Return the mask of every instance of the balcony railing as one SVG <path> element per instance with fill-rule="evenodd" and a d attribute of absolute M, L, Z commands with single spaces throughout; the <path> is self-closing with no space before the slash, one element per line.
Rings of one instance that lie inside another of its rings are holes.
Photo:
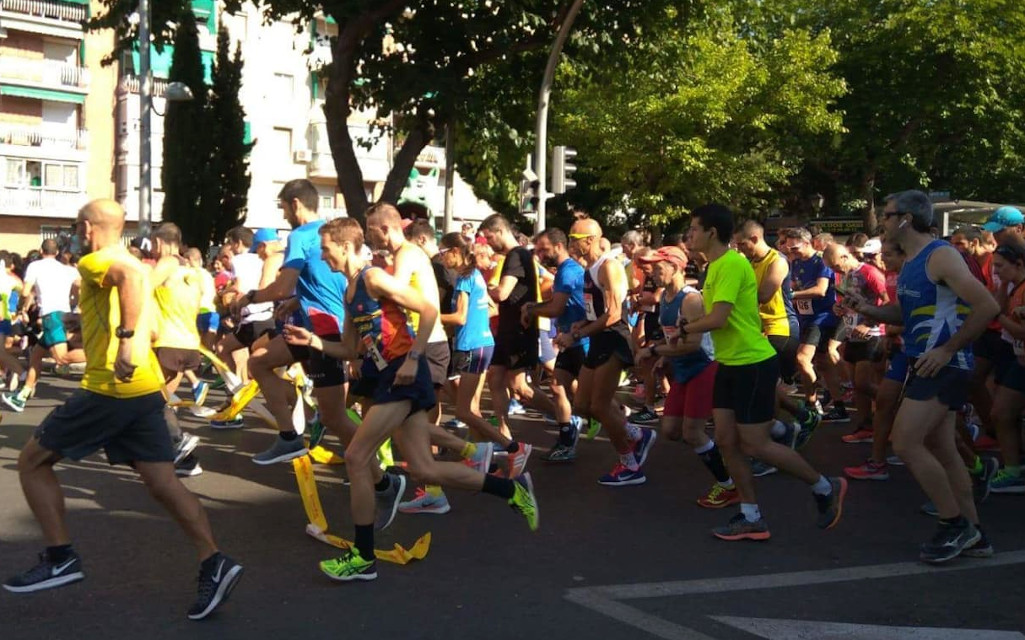
<path fill-rule="evenodd" d="M 4 144 L 52 149 L 85 150 L 87 146 L 88 138 L 86 129 L 57 130 L 38 126 L 19 126 L 0 123 L 0 144 Z"/>
<path fill-rule="evenodd" d="M 7 215 L 20 215 L 41 216 L 61 218 L 74 218 L 79 210 L 86 202 L 88 198 L 84 192 L 60 191 L 37 187 L 20 187 L 5 186 L 0 189 L 0 213 Z"/>
<path fill-rule="evenodd" d="M 84 89 L 88 87 L 89 81 L 89 71 L 85 68 L 57 61 L 21 58 L 16 56 L 5 56 L 0 59 L 0 80 L 6 81 L 25 82 L 55 87 Z"/>
<path fill-rule="evenodd" d="M 140 79 L 136 76 L 131 75 L 121 76 L 118 85 L 118 94 L 133 93 L 140 93 L 141 88 L 140 83 Z M 163 97 L 165 93 L 168 84 L 168 80 L 153 78 L 152 95 L 155 97 Z"/>
<path fill-rule="evenodd" d="M 16 13 L 27 14 L 32 16 L 56 20 L 81 23 L 87 19 L 87 7 L 82 4 L 68 3 L 55 0 L 0 0 L 0 10 Z"/>

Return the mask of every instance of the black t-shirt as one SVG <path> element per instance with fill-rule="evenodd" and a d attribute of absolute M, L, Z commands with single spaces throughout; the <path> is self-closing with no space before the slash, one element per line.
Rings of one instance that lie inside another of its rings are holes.
<path fill-rule="evenodd" d="M 444 266 L 440 260 L 440 254 L 431 261 L 438 287 L 439 295 L 440 312 L 444 314 L 449 314 L 455 311 L 453 303 L 453 295 L 458 276 L 457 272 Z"/>
<path fill-rule="evenodd" d="M 518 247 L 508 253 L 503 261 L 499 283 L 508 275 L 517 278 L 517 283 L 506 300 L 499 303 L 499 313 L 498 332 L 506 335 L 519 333 L 525 331 L 521 322 L 521 309 L 526 303 L 535 301 L 538 277 L 531 252 L 524 248 Z M 537 333 L 536 325 L 532 330 Z"/>

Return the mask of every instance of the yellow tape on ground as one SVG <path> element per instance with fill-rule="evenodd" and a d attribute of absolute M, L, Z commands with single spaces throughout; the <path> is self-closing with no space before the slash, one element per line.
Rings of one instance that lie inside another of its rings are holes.
<path fill-rule="evenodd" d="M 316 463 L 331 465 L 339 465 L 344 464 L 344 458 L 327 449 L 319 445 L 309 450 L 309 457 L 313 459 Z"/>
<path fill-rule="evenodd" d="M 352 542 L 329 533 L 325 515 L 322 509 L 309 455 L 293 459 L 293 466 L 302 499 L 309 523 L 306 527 L 307 534 L 327 544 L 343 549 L 347 549 L 353 546 Z M 403 566 L 413 560 L 422 560 L 428 555 L 432 535 L 428 532 L 417 540 L 412 547 L 408 550 L 397 544 L 390 550 L 375 550 L 376 558 Z"/>
<path fill-rule="evenodd" d="M 233 395 L 231 402 L 228 407 L 210 418 L 214 420 L 231 420 L 241 413 L 245 408 L 256 396 L 259 392 L 259 386 L 255 379 L 248 382 L 243 388 Z"/>

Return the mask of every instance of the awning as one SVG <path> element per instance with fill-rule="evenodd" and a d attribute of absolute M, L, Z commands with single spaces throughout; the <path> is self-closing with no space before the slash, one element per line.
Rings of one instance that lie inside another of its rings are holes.
<path fill-rule="evenodd" d="M 71 103 L 80 104 L 84 104 L 86 96 L 84 94 L 11 85 L 0 85 L 0 95 L 14 97 L 20 97 Z"/>

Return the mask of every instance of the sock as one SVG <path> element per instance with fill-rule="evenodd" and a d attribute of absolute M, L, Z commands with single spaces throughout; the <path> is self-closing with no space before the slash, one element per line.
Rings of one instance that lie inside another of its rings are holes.
<path fill-rule="evenodd" d="M 473 457 L 476 453 L 477 447 L 475 443 L 467 441 L 465 442 L 460 454 L 463 459 L 469 459 Z"/>
<path fill-rule="evenodd" d="M 709 439 L 709 441 L 704 445 L 695 448 L 694 451 L 699 456 L 711 450 L 715 447 L 715 443 L 713 439 Z"/>
<path fill-rule="evenodd" d="M 753 503 L 741 503 L 740 508 L 743 515 L 748 522 L 758 522 L 761 518 L 761 514 L 758 505 Z"/>
<path fill-rule="evenodd" d="M 620 462 L 626 467 L 632 471 L 636 471 L 640 468 L 636 457 L 631 450 L 631 452 L 620 454 Z"/>
<path fill-rule="evenodd" d="M 627 422 L 625 426 L 628 436 L 631 440 L 635 442 L 641 439 L 642 435 L 641 429 L 637 425 Z"/>
<path fill-rule="evenodd" d="M 502 478 L 489 474 L 484 477 L 482 492 L 500 497 L 507 500 L 511 500 L 515 493 L 515 484 L 513 480 Z"/>
<path fill-rule="evenodd" d="M 375 491 L 378 493 L 382 493 L 386 491 L 390 488 L 391 484 L 390 478 L 389 474 L 385 473 L 382 477 L 381 481 L 375 484 Z"/>
<path fill-rule="evenodd" d="M 505 447 L 505 451 L 509 453 L 516 453 L 519 449 L 519 444 L 515 441 L 511 441 L 509 445 Z"/>
<path fill-rule="evenodd" d="M 786 425 L 779 420 L 775 420 L 772 425 L 770 429 L 770 435 L 775 438 L 783 437 L 786 433 Z"/>
<path fill-rule="evenodd" d="M 820 475 L 819 479 L 811 486 L 811 489 L 814 494 L 822 496 L 829 496 L 832 492 L 832 487 L 830 482 L 824 475 Z"/>
<path fill-rule="evenodd" d="M 213 570 L 216 563 L 220 556 L 220 552 L 215 552 L 201 562 L 201 568 L 208 570 Z"/>
<path fill-rule="evenodd" d="M 34 391 L 34 387 L 22 386 L 22 388 L 18 391 L 17 396 L 20 400 L 27 401 L 30 397 Z"/>
<path fill-rule="evenodd" d="M 940 523 L 947 526 L 958 527 L 964 527 L 969 524 L 966 518 L 961 515 L 959 515 L 954 518 L 948 519 L 939 519 Z"/>
<path fill-rule="evenodd" d="M 971 474 L 977 476 L 981 474 L 983 470 L 983 465 L 980 456 L 976 455 L 972 466 L 969 470 Z"/>
<path fill-rule="evenodd" d="M 298 437 L 297 431 L 291 430 L 289 431 L 285 431 L 279 432 L 279 436 L 284 440 L 290 442 L 296 440 Z"/>
<path fill-rule="evenodd" d="M 375 561 L 374 544 L 374 525 L 372 523 L 365 525 L 355 525 L 354 545 L 359 554 L 364 560 Z"/>
<path fill-rule="evenodd" d="M 559 423 L 559 434 L 558 438 L 559 444 L 568 447 L 572 447 L 575 445 L 577 436 L 577 430 L 573 428 L 570 422 Z"/>
<path fill-rule="evenodd" d="M 46 553 L 50 562 L 60 564 L 69 558 L 72 552 L 72 545 L 70 544 L 63 545 L 51 546 L 46 548 Z"/>
<path fill-rule="evenodd" d="M 443 491 L 441 485 L 425 485 L 425 490 L 427 494 L 433 497 L 439 497 L 443 495 Z"/>
<path fill-rule="evenodd" d="M 721 452 L 715 445 L 714 441 L 709 443 L 711 446 L 706 452 L 699 453 L 699 457 L 719 483 L 726 487 L 732 485 L 732 480 L 729 473 L 726 468 Z"/>

